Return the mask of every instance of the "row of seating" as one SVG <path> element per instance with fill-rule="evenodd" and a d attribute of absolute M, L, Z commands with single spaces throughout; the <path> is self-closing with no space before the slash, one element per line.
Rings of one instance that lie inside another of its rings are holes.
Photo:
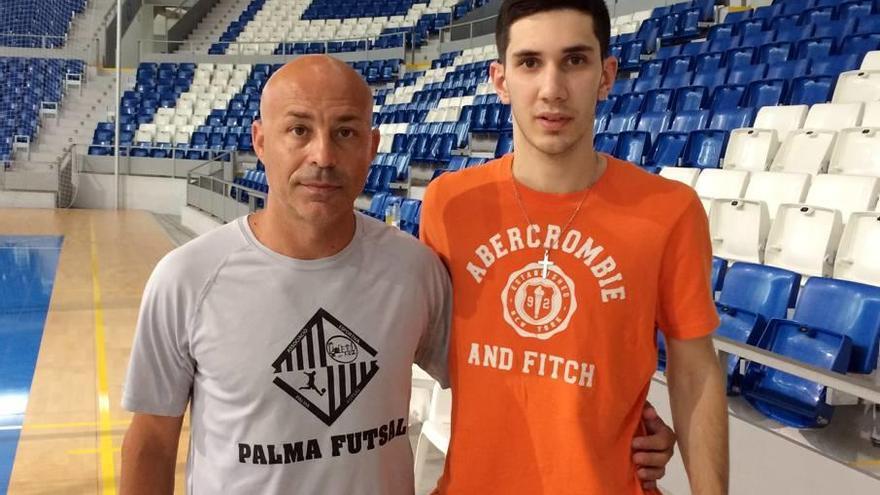
<path fill-rule="evenodd" d="M 28 48 L 55 48 L 63 46 L 75 15 L 84 11 L 86 4 L 86 0 L 43 0 L 39 2 L 22 0 L 11 0 L 3 2 L 0 18 L 0 46 L 6 46 Z"/>
<path fill-rule="evenodd" d="M 748 263 L 734 263 L 728 269 L 726 261 L 715 258 L 716 287 L 720 290 L 716 304 L 721 322 L 716 334 L 838 373 L 869 374 L 876 370 L 880 337 L 880 287 L 827 278 L 811 278 L 801 287 L 801 275 L 787 270 Z M 727 364 L 728 394 L 741 394 L 760 412 L 786 425 L 798 428 L 812 428 L 828 425 L 832 418 L 834 408 L 826 403 L 827 389 L 822 385 L 761 365 L 730 356 Z M 657 334 L 660 351 L 659 368 L 665 368 L 665 347 L 661 334 Z M 795 308 L 792 315 L 788 317 L 791 308 Z"/>
<path fill-rule="evenodd" d="M 75 74 L 82 77 L 84 64 L 79 60 L 0 57 L 0 163 L 8 164 L 13 158 L 14 141 L 29 143 L 37 136 L 40 126 L 41 109 L 47 104 L 57 107 L 63 101 L 65 80 L 68 74 Z"/>
<path fill-rule="evenodd" d="M 700 196 L 709 216 L 710 230 L 715 254 L 727 259 L 771 264 L 812 276 L 833 276 L 837 278 L 880 285 L 880 268 L 874 255 L 880 235 L 877 212 L 880 193 L 880 178 L 876 177 L 825 174 L 814 176 L 801 173 L 779 172 L 753 172 L 733 170 L 704 170 L 670 167 L 661 169 L 660 175 L 687 184 L 695 189 Z"/>

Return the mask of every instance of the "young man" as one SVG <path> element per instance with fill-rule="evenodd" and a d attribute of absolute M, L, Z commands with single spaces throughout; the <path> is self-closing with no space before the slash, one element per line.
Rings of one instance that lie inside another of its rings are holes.
<path fill-rule="evenodd" d="M 378 146 L 379 132 L 370 129 L 373 96 L 361 77 L 341 62 L 325 56 L 307 56 L 295 60 L 273 75 L 262 94 L 261 121 L 254 124 L 255 150 L 266 165 L 270 189 L 266 210 L 233 222 L 175 250 L 159 263 L 146 287 L 123 398 L 124 407 L 135 414 L 122 448 L 122 494 L 171 493 L 183 413 L 191 400 L 192 433 L 187 472 L 189 494 L 354 494 L 411 495 L 414 489 L 411 448 L 406 433 L 413 361 L 444 383 L 451 294 L 447 271 L 431 251 L 409 235 L 351 211 Z M 642 443 L 659 445 L 664 454 L 644 453 L 645 481 L 661 477 L 675 438 L 663 423 L 654 418 Z"/>
<path fill-rule="evenodd" d="M 500 61 L 491 67 L 491 78 L 502 102 L 511 104 L 515 123 L 515 152 L 484 166 L 442 176 L 427 188 L 420 228 L 424 240 L 441 256 L 453 281 L 453 325 L 449 353 L 453 403 L 451 444 L 438 494 L 643 494 L 629 440 L 643 428 L 640 415 L 656 364 L 655 328 L 664 329 L 668 344 L 668 380 L 674 423 L 694 494 L 724 494 L 727 488 L 727 418 L 723 379 L 710 337 L 718 322 L 710 291 L 711 248 L 705 214 L 695 191 L 593 150 L 593 123 L 597 101 L 606 98 L 616 77 L 617 61 L 608 55 L 610 20 L 603 0 L 504 0 L 499 16 L 496 36 Z"/>

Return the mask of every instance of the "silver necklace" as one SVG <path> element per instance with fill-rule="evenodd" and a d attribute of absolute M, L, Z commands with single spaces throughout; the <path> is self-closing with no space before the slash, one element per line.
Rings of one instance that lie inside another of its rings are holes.
<path fill-rule="evenodd" d="M 596 166 L 590 178 L 589 184 L 579 203 L 561 231 L 560 238 L 562 240 L 584 204 L 592 188 L 592 183 L 597 171 L 601 165 L 598 153 L 596 156 Z M 515 197 L 520 208 L 527 222 L 527 229 L 532 223 L 520 195 L 513 172 L 513 161 L 511 161 L 511 181 Z M 545 247 L 543 258 L 537 262 L 542 267 L 542 278 L 546 280 L 549 269 L 555 265 L 550 259 L 550 247 Z"/>

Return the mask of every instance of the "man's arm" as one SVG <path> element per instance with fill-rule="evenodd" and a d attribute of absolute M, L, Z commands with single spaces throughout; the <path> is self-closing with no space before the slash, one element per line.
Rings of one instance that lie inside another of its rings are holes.
<path fill-rule="evenodd" d="M 169 417 L 144 414 L 135 414 L 123 441 L 120 490 L 121 495 L 173 494 L 177 452 L 183 417 Z"/>
<path fill-rule="evenodd" d="M 686 340 L 669 338 L 667 342 L 668 364 L 667 375 L 674 428 L 679 438 L 679 443 L 693 494 L 699 495 L 722 495 L 728 493 L 728 415 L 723 374 L 710 336 Z"/>

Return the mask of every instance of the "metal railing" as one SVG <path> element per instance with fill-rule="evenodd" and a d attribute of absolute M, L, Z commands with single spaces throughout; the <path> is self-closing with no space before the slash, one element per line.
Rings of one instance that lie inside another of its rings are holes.
<path fill-rule="evenodd" d="M 203 55 L 209 55 L 207 46 L 220 43 L 226 45 L 226 52 L 221 55 L 238 56 L 255 56 L 294 55 L 294 52 L 286 50 L 288 45 L 301 44 L 322 44 L 322 53 L 331 54 L 364 53 L 382 50 L 401 50 L 401 60 L 406 49 L 406 37 L 404 33 L 387 34 L 371 36 L 367 35 L 345 38 L 336 38 L 328 40 L 316 39 L 303 39 L 281 38 L 270 40 L 252 40 L 220 41 L 215 38 L 190 38 L 186 40 L 142 39 L 138 41 L 139 60 L 143 60 L 146 55 L 154 53 L 165 53 Z M 404 46 L 376 47 L 376 39 L 404 37 Z M 331 51 L 343 43 L 365 44 L 367 48 L 353 51 Z M 409 44 L 413 43 L 412 37 Z"/>
<path fill-rule="evenodd" d="M 237 153 L 233 151 L 219 151 L 190 147 L 174 147 L 150 145 L 126 144 L 120 146 L 121 152 L 118 174 L 156 177 L 187 178 L 190 172 L 206 163 L 204 159 L 190 159 L 184 158 L 188 152 L 208 153 L 211 158 L 206 162 L 229 163 L 231 171 L 237 163 Z M 110 174 L 116 173 L 112 162 L 115 158 L 113 145 L 96 145 L 85 143 L 79 143 L 74 146 L 74 152 L 80 161 L 78 171 L 87 173 Z M 104 155 L 92 155 L 88 153 L 89 148 L 103 148 L 109 152 Z M 152 156 L 154 151 L 160 151 L 168 156 Z M 146 156 L 133 156 L 133 153 L 145 152 Z"/>
<path fill-rule="evenodd" d="M 235 183 L 231 181 L 233 169 L 228 162 L 220 162 L 212 160 L 194 169 L 187 174 L 187 183 L 186 200 L 187 206 L 196 208 L 212 216 L 225 223 L 247 214 L 261 209 L 266 203 L 268 194 L 261 191 Z"/>
<path fill-rule="evenodd" d="M 808 380 L 815 382 L 840 392 L 851 395 L 873 405 L 873 417 L 874 421 L 871 442 L 880 447 L 880 383 L 872 382 L 870 378 L 862 375 L 846 374 L 837 373 L 810 365 L 792 358 L 780 355 L 771 351 L 743 343 L 721 336 L 714 336 L 714 341 L 722 369 L 726 369 L 729 355 L 734 355 L 750 362 L 760 364 Z"/>

